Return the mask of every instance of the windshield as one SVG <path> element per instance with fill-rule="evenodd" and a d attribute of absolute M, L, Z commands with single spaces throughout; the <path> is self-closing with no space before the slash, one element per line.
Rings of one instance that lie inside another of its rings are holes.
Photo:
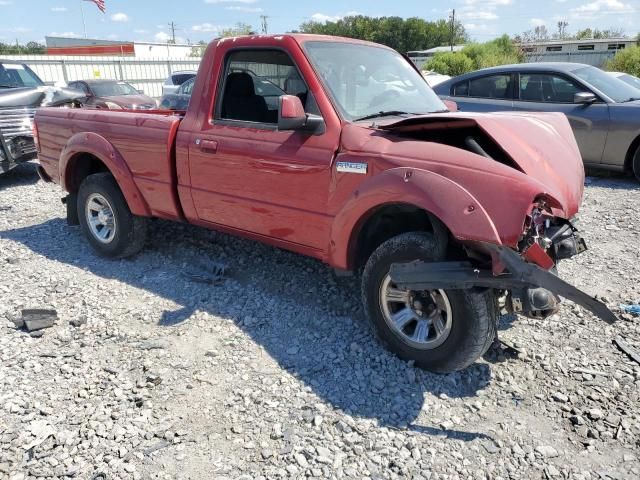
<path fill-rule="evenodd" d="M 610 98 L 616 103 L 628 101 L 634 99 L 640 98 L 640 92 L 635 88 L 629 85 L 623 81 L 594 67 L 585 67 L 572 71 L 575 75 L 589 85 L 592 86 Z"/>
<path fill-rule="evenodd" d="M 28 66 L 20 64 L 0 63 L 0 88 L 34 87 L 43 86 L 44 84 L 32 70 Z"/>
<path fill-rule="evenodd" d="M 138 95 L 139 93 L 134 87 L 124 82 L 106 82 L 104 83 L 97 83 L 90 85 L 91 89 L 96 96 L 101 97 L 131 95 Z"/>
<path fill-rule="evenodd" d="M 630 85 L 638 89 L 640 89 L 640 78 L 628 74 L 624 74 L 618 77 L 618 78 L 629 85 Z"/>
<path fill-rule="evenodd" d="M 380 47 L 342 42 L 311 42 L 305 42 L 304 47 L 316 71 L 320 76 L 344 118 L 351 121 L 385 112 L 393 112 L 398 115 L 403 112 L 419 114 L 446 110 L 445 106 L 437 96 L 429 87 L 423 77 L 397 52 Z"/>

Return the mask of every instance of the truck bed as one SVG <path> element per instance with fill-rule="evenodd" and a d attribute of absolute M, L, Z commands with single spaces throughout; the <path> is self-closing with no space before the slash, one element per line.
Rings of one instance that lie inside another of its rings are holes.
<path fill-rule="evenodd" d="M 173 148 L 175 137 L 181 117 L 169 111 L 121 111 L 86 109 L 39 108 L 36 114 L 40 147 L 39 160 L 48 175 L 55 181 L 65 186 L 65 179 L 60 179 L 61 168 L 74 157 L 75 151 L 88 152 L 92 143 L 96 145 L 102 142 L 107 142 L 113 146 L 112 154 L 118 164 L 130 171 L 134 182 L 147 204 L 152 215 L 164 218 L 177 219 L 181 217 L 181 210 L 177 200 L 175 162 Z"/>

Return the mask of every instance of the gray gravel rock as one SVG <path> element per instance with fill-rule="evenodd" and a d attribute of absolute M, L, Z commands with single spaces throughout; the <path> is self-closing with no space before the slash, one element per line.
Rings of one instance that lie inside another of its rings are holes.
<path fill-rule="evenodd" d="M 131 260 L 110 261 L 94 256 L 77 228 L 66 226 L 59 188 L 38 181 L 33 165 L 24 165 L 0 177 L 0 206 L 10 206 L 0 216 L 0 478 L 27 480 L 43 478 L 275 479 L 294 478 L 345 479 L 355 478 L 420 480 L 554 478 L 581 480 L 640 478 L 640 367 L 610 343 L 618 333 L 636 349 L 640 346 L 640 331 L 636 317 L 609 327 L 572 303 L 564 303 L 557 314 L 546 320 L 504 317 L 500 322 L 500 337 L 512 349 L 495 349 L 465 371 L 440 377 L 417 369 L 382 350 L 361 316 L 357 279 L 341 278 L 316 261 L 266 246 L 184 225 L 152 221 L 146 250 Z M 640 302 L 640 224 L 637 212 L 639 186 L 628 178 L 589 178 L 579 224 L 590 250 L 560 265 L 560 275 L 587 291 L 605 298 L 610 305 Z M 56 309 L 60 320 L 36 340 L 13 324 L 23 309 L 43 304 Z M 182 274 L 202 265 L 227 265 L 224 282 L 202 283 Z"/>

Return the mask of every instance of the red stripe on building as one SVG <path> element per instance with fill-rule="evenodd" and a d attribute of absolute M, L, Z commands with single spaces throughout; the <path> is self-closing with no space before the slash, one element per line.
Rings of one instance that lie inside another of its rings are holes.
<path fill-rule="evenodd" d="M 126 55 L 135 55 L 134 44 L 117 44 L 115 45 L 98 45 L 80 46 L 58 47 L 47 47 L 47 55 L 79 55 L 94 56 L 109 55 L 113 56 Z"/>

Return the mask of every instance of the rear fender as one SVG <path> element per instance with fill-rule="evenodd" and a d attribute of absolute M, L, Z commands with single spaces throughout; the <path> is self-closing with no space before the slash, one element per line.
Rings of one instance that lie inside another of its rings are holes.
<path fill-rule="evenodd" d="M 73 185 L 73 173 L 82 161 L 82 155 L 89 154 L 99 159 L 107 168 L 116 180 L 123 194 L 132 213 L 139 216 L 151 216 L 150 210 L 140 191 L 134 181 L 133 176 L 125 160 L 113 145 L 103 137 L 95 133 L 87 132 L 76 134 L 70 138 L 61 154 L 59 164 L 61 185 L 66 191 L 73 192 L 77 187 Z"/>
<path fill-rule="evenodd" d="M 368 218 L 381 206 L 398 203 L 414 205 L 430 213 L 443 222 L 456 239 L 463 241 L 474 240 L 502 245 L 494 224 L 481 204 L 462 186 L 445 177 L 430 171 L 402 167 L 387 170 L 364 181 L 352 195 L 335 218 L 332 226 L 329 253 L 330 263 L 339 268 L 353 270 L 356 254 L 356 246 L 360 230 Z"/>

